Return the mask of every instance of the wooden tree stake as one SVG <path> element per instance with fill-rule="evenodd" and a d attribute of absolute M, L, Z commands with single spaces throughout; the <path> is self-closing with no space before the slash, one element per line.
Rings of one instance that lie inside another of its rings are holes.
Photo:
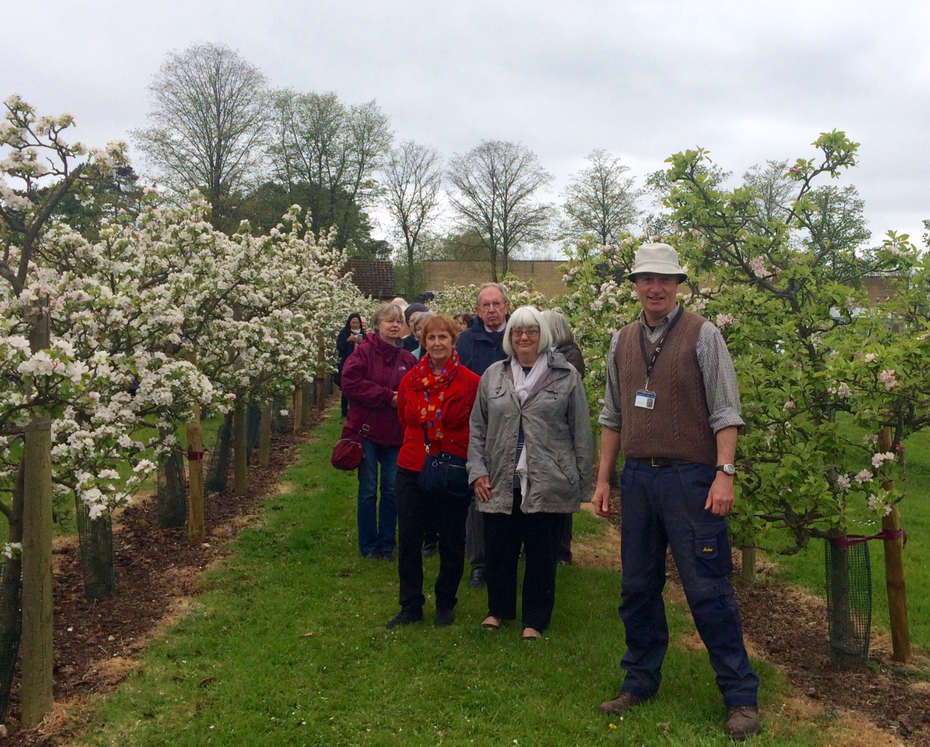
<path fill-rule="evenodd" d="M 887 539 L 883 541 L 885 557 L 885 572 L 893 650 L 893 661 L 907 663 L 911 657 L 911 651 L 907 610 L 907 601 L 903 561 L 903 539 Z M 900 529 L 899 514 L 896 506 L 892 506 L 891 512 L 882 519 L 883 531 L 896 531 Z M 883 427 L 880 432 L 880 446 L 883 452 L 889 452 L 893 450 L 891 427 Z M 883 487 L 887 490 L 893 490 L 896 483 L 892 480 L 883 481 Z"/>

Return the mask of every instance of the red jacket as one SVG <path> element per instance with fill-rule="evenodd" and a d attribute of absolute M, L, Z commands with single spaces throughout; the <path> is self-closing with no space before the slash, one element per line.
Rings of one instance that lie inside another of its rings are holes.
<path fill-rule="evenodd" d="M 480 377 L 459 362 L 459 369 L 449 388 L 444 402 L 442 422 L 443 440 L 430 446 L 431 451 L 441 450 L 467 459 L 470 413 L 476 398 Z M 401 383 L 398 393 L 398 416 L 404 430 L 403 442 L 398 459 L 398 467 L 420 472 L 426 459 L 424 431 L 419 419 L 418 413 L 425 400 L 423 392 L 415 391 L 411 385 L 413 378 L 409 373 Z"/>
<path fill-rule="evenodd" d="M 366 438 L 377 444 L 387 446 L 399 446 L 403 439 L 403 430 L 398 421 L 397 412 L 391 404 L 394 394 L 398 389 L 403 378 L 416 364 L 416 360 L 410 352 L 390 345 L 375 334 L 370 334 L 347 359 L 341 374 L 342 391 L 349 402 L 348 414 L 343 433 L 356 433 L 366 422 L 370 429 Z"/>

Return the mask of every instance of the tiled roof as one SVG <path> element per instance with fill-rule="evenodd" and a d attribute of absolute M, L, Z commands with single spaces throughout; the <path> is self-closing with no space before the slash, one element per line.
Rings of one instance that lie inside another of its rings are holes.
<path fill-rule="evenodd" d="M 395 297 L 395 281 L 392 263 L 388 260 L 368 260 L 355 259 L 347 261 L 345 269 L 352 272 L 354 282 L 364 294 L 378 299 L 389 300 Z"/>

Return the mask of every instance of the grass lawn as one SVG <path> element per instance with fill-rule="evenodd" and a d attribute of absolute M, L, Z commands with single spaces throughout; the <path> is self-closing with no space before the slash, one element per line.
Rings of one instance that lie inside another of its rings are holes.
<path fill-rule="evenodd" d="M 908 592 L 908 614 L 912 644 L 926 651 L 930 651 L 930 596 L 925 591 L 930 588 L 930 480 L 930 432 L 925 431 L 914 435 L 906 443 L 908 474 L 907 494 L 899 506 L 901 526 L 908 532 L 908 542 L 903 554 L 905 580 Z M 806 548 L 794 556 L 768 556 L 779 565 L 778 577 L 786 582 L 800 585 L 821 596 L 825 596 L 824 545 L 823 540 L 813 540 Z M 874 627 L 889 631 L 889 616 L 884 574 L 885 570 L 883 546 L 880 541 L 868 542 L 872 572 L 873 606 L 872 623 Z M 854 533 L 873 534 L 881 531 L 880 520 L 869 526 L 855 528 Z"/>
<path fill-rule="evenodd" d="M 694 629 L 683 603 L 669 604 L 673 644 L 665 664 L 663 689 L 656 701 L 619 720 L 598 715 L 596 705 L 617 693 L 621 681 L 622 629 L 616 612 L 620 578 L 614 571 L 560 567 L 555 615 L 543 641 L 522 642 L 518 623 L 490 633 L 478 627 L 486 612 L 486 592 L 461 585 L 455 625 L 440 630 L 432 627 L 432 594 L 428 593 L 426 623 L 387 631 L 383 625 L 398 611 L 396 564 L 360 558 L 356 544 L 355 511 L 356 478 L 331 468 L 327 461 L 342 424 L 332 418 L 319 427 L 316 441 L 301 448 L 300 462 L 284 476 L 291 489 L 266 501 L 264 521 L 242 532 L 224 566 L 208 574 L 205 592 L 166 637 L 150 645 L 139 669 L 114 693 L 95 700 L 95 720 L 79 743 L 97 745 L 489 745 L 728 745 L 722 730 L 724 711 L 706 655 L 676 643 Z M 792 720 L 781 714 L 788 692 L 782 677 L 764 662 L 755 662 L 764 684 L 760 695 L 766 733 L 752 741 L 756 745 L 818 745 L 824 743 L 827 722 Z M 578 517 L 578 541 L 609 528 L 592 517 Z M 425 561 L 428 588 L 436 577 L 438 557 Z"/>

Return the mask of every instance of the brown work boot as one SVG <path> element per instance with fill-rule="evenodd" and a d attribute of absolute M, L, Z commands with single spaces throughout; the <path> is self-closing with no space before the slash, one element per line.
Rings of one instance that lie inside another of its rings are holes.
<path fill-rule="evenodd" d="M 734 706 L 728 708 L 727 718 L 725 726 L 725 733 L 732 739 L 736 741 L 742 741 L 760 731 L 760 725 L 759 712 L 757 706 Z"/>
<path fill-rule="evenodd" d="M 598 712 L 620 716 L 631 709 L 639 706 L 646 702 L 644 699 L 627 692 L 621 692 L 617 697 L 609 701 L 600 704 L 598 708 Z"/>

